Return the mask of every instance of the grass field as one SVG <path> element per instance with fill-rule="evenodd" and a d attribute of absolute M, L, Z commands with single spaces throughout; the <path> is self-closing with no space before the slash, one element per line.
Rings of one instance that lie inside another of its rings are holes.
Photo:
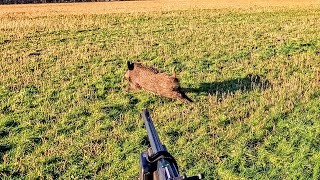
<path fill-rule="evenodd" d="M 318 75 L 320 60 L 320 6 L 302 6 L 276 7 L 258 6 L 234 8 L 234 4 L 217 7 L 209 3 L 210 9 L 196 8 L 186 3 L 186 10 L 180 2 L 182 11 L 176 7 L 171 11 L 163 10 L 144 12 L 134 9 L 132 13 L 93 13 L 56 12 L 50 11 L 54 5 L 29 6 L 40 10 L 26 16 L 27 6 L 0 6 L 0 176 L 9 179 L 15 178 L 36 179 L 136 179 L 139 171 L 139 156 L 148 146 L 146 132 L 140 113 L 143 108 L 150 108 L 156 128 L 162 141 L 177 160 L 181 171 L 190 175 L 204 173 L 208 179 L 320 179 L 320 83 Z M 127 60 L 139 61 L 168 73 L 176 66 L 181 85 L 188 89 L 187 93 L 195 102 L 189 105 L 145 92 L 123 92 L 128 83 L 123 80 Z M 50 14 L 43 13 L 46 7 Z"/>
<path fill-rule="evenodd" d="M 28 5 L 19 5 L 1 6 L 0 11 L 0 15 L 13 16 L 27 16 L 35 17 L 39 16 L 74 15 L 102 14 L 119 13 L 130 13 L 153 12 L 165 11 L 182 10 L 216 9 L 251 9 L 277 7 L 284 8 L 319 7 L 320 3 L 320 0 L 253 0 L 255 1 L 247 0 L 173 0 L 143 0 L 141 1 L 120 1 L 104 3 L 106 2 L 74 3 L 48 4 Z"/>

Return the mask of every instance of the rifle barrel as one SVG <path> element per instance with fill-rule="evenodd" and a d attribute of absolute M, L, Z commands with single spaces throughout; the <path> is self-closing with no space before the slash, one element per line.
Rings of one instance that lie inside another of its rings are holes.
<path fill-rule="evenodd" d="M 147 109 L 144 109 L 142 113 L 142 116 L 144 120 L 148 135 L 150 143 L 153 153 L 154 154 L 160 151 L 162 151 L 164 150 L 160 140 L 154 126 L 152 122 L 152 120 L 149 113 Z"/>
<path fill-rule="evenodd" d="M 141 154 L 140 161 L 140 166 L 142 169 L 142 175 L 140 176 L 144 180 L 149 179 L 149 178 L 153 179 L 154 178 L 150 177 L 150 173 L 151 171 L 151 176 L 156 175 L 156 179 L 161 180 L 184 179 L 196 180 L 201 179 L 202 175 L 195 176 L 188 178 L 184 175 L 185 176 L 179 176 L 179 173 L 178 168 L 176 162 L 170 153 L 167 152 L 166 148 L 161 142 L 156 131 L 149 113 L 147 109 L 142 110 L 142 116 L 144 120 L 148 135 L 148 136 L 150 143 L 152 152 L 145 152 Z M 148 159 L 147 160 L 147 156 L 151 156 L 154 155 L 157 157 L 163 156 L 156 161 L 152 162 L 151 161 L 151 165 L 147 163 Z M 156 171 L 152 170 L 156 166 Z M 155 166 L 154 164 L 155 162 L 156 164 Z M 167 157 L 162 157 L 165 156 Z"/>

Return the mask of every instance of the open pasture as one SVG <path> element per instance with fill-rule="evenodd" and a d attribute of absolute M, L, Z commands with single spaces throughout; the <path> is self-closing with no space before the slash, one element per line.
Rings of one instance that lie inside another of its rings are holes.
<path fill-rule="evenodd" d="M 139 154 L 147 148 L 147 138 L 140 113 L 143 107 L 151 109 L 153 120 L 162 141 L 177 160 L 181 171 L 191 175 L 202 172 L 210 179 L 320 179 L 320 84 L 319 80 L 320 46 L 320 8 L 316 1 L 295 1 L 296 5 L 280 1 L 271 5 L 261 0 L 246 6 L 234 7 L 237 2 L 221 5 L 200 1 L 196 7 L 193 1 L 181 1 L 175 5 L 164 6 L 163 1 L 141 2 L 112 2 L 114 6 L 118 3 L 119 11 L 114 14 L 115 8 L 93 12 L 90 8 L 95 5 L 97 9 L 110 8 L 108 3 L 75 4 L 75 6 L 87 7 L 88 11 L 73 9 L 73 4 L 29 5 L 0 6 L 0 176 L 5 178 L 48 179 L 92 178 L 103 179 L 135 179 L 138 175 Z M 164 98 L 143 91 L 133 92 L 123 92 L 124 88 L 128 83 L 123 80 L 127 61 L 139 61 L 169 73 L 175 65 L 182 86 L 188 89 L 187 95 L 196 102 L 189 104 Z M 143 4 L 156 4 L 164 8 L 146 9 Z M 52 7 L 67 8 L 66 12 Z M 121 9 L 125 3 L 129 9 Z M 140 5 L 129 7 L 131 3 Z"/>
<path fill-rule="evenodd" d="M 261 8 L 267 9 L 271 7 L 290 8 L 312 7 L 319 6 L 320 2 L 319 0 L 258 0 L 251 1 L 247 0 L 175 0 L 144 0 L 142 1 L 121 1 L 107 2 L 71 3 L 52 4 L 24 5 L 18 4 L 20 5 L 1 6 L 0 11 L 0 15 L 27 16 L 41 16 L 64 15 L 104 14 L 117 13 L 130 13 L 153 12 L 180 10 L 188 10 L 211 9 L 224 9 L 228 8 L 237 9 L 254 9 Z"/>

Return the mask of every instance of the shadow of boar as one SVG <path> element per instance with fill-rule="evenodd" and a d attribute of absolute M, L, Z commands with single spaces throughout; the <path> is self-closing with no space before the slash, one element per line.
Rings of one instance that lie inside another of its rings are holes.
<path fill-rule="evenodd" d="M 165 73 L 161 73 L 157 70 L 153 68 L 145 66 L 143 64 L 136 62 L 133 63 L 127 62 L 128 70 L 125 75 L 125 79 L 129 81 L 129 86 L 126 90 L 134 90 L 143 89 L 161 96 L 174 99 L 178 99 L 186 103 L 193 102 L 182 90 L 179 84 L 179 80 L 176 78 L 176 74 L 174 70 L 172 75 Z"/>

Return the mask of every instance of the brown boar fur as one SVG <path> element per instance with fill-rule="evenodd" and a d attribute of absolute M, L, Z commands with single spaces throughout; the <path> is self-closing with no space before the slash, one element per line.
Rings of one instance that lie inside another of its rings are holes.
<path fill-rule="evenodd" d="M 188 98 L 182 90 L 179 84 L 179 80 L 176 77 L 176 75 L 174 71 L 172 76 L 166 73 L 161 73 L 157 70 L 153 68 L 145 66 L 143 64 L 135 62 L 133 63 L 127 62 L 128 67 L 128 71 L 126 72 L 125 77 L 129 82 L 129 90 L 143 89 L 150 92 L 169 98 L 178 99 L 184 102 L 194 102 L 189 98 Z"/>

